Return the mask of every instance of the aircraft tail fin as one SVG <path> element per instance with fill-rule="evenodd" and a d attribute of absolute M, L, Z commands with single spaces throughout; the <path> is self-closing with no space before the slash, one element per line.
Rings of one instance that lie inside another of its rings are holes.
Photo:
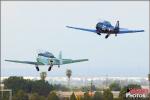
<path fill-rule="evenodd" d="M 117 21 L 115 27 L 115 29 L 119 30 L 119 21 Z"/>
<path fill-rule="evenodd" d="M 60 50 L 59 54 L 60 66 L 62 63 L 62 52 Z"/>
<path fill-rule="evenodd" d="M 59 59 L 62 59 L 62 52 L 60 50 L 59 55 Z"/>

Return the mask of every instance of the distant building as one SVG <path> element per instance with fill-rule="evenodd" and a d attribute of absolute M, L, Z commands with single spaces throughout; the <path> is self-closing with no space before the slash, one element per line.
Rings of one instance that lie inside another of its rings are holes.
<path fill-rule="evenodd" d="M 3 90 L 4 88 L 4 84 L 0 84 L 0 90 Z"/>
<path fill-rule="evenodd" d="M 3 98 L 4 92 L 8 92 L 9 98 L 9 100 L 12 100 L 12 90 L 10 89 L 6 89 L 4 88 L 4 84 L 0 84 L 1 99 L 3 100 Z"/>
<path fill-rule="evenodd" d="M 63 92 L 65 91 L 61 92 L 63 91 L 59 91 L 57 92 L 56 92 L 58 96 L 59 96 L 61 100 L 66 100 L 66 99 L 71 97 L 69 96 L 71 96 L 73 92 Z M 85 92 L 79 91 L 78 92 L 74 92 L 74 94 L 75 94 L 77 98 L 83 97 Z M 118 91 L 112 91 L 114 98 L 118 98 L 119 97 L 119 93 L 121 92 Z M 92 95 L 93 97 L 95 92 L 90 92 L 89 90 L 89 94 L 91 97 Z M 101 90 L 101 92 L 102 92 L 102 91 Z"/>
<path fill-rule="evenodd" d="M 73 92 L 66 92 L 58 91 L 60 92 L 56 92 L 58 96 L 59 96 L 61 100 L 66 100 L 67 98 L 71 98 L 69 97 L 71 96 Z M 74 94 L 75 94 L 77 98 L 83 97 L 85 92 L 79 91 L 78 92 L 74 92 Z M 91 95 L 91 92 L 89 92 L 89 95 Z M 94 95 L 94 92 L 92 92 L 92 95 Z"/>

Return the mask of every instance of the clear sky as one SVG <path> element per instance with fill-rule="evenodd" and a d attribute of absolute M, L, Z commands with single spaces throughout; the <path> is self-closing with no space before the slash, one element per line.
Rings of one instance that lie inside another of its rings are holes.
<path fill-rule="evenodd" d="M 149 18 L 148 1 L 120 1 L 106 1 L 108 2 L 100 1 L 61 1 L 23 1 L 19 2 L 15 1 L 2 1 L 1 12 L 1 53 L 1 64 L 2 76 L 39 76 L 40 71 L 38 73 L 33 65 L 20 64 L 5 62 L 4 59 L 35 61 L 38 51 L 43 50 L 51 52 L 57 57 L 60 50 L 63 54 L 63 58 L 75 59 L 88 58 L 89 62 L 78 63 L 66 65 L 60 67 L 54 66 L 51 72 L 48 72 L 48 76 L 65 76 L 66 69 L 71 69 L 73 72 L 73 76 L 102 76 L 106 75 L 113 76 L 147 76 L 148 72 L 149 62 Z M 68 29 L 64 26 L 69 25 L 87 28 L 95 28 L 96 23 L 102 20 L 106 20 L 110 21 L 114 26 L 117 20 L 121 21 L 120 22 L 120 27 L 132 29 L 143 29 L 146 31 L 142 33 L 135 33 L 119 35 L 116 37 L 112 34 L 108 39 L 104 39 L 105 35 L 100 36 L 93 33 L 70 29 Z M 48 66 L 41 66 L 42 71 L 47 71 Z"/>

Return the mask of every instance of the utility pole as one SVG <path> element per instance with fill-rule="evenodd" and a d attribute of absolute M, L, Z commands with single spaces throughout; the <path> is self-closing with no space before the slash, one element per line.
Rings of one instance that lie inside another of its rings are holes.
<path fill-rule="evenodd" d="M 92 88 L 93 84 L 93 80 L 91 80 L 90 89 L 91 95 L 92 97 L 92 92 L 93 92 Z"/>

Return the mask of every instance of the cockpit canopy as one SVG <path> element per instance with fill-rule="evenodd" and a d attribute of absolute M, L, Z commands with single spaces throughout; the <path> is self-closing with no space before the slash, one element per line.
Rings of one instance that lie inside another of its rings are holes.
<path fill-rule="evenodd" d="M 101 22 L 97 23 L 96 27 L 99 28 L 106 28 L 113 27 L 110 22 L 106 21 Z"/>
<path fill-rule="evenodd" d="M 102 23 L 106 26 L 112 26 L 110 22 L 106 21 L 105 21 Z"/>
<path fill-rule="evenodd" d="M 45 52 L 43 53 L 39 53 L 38 56 L 41 56 L 51 58 L 55 58 L 53 54 L 49 52 Z"/>

